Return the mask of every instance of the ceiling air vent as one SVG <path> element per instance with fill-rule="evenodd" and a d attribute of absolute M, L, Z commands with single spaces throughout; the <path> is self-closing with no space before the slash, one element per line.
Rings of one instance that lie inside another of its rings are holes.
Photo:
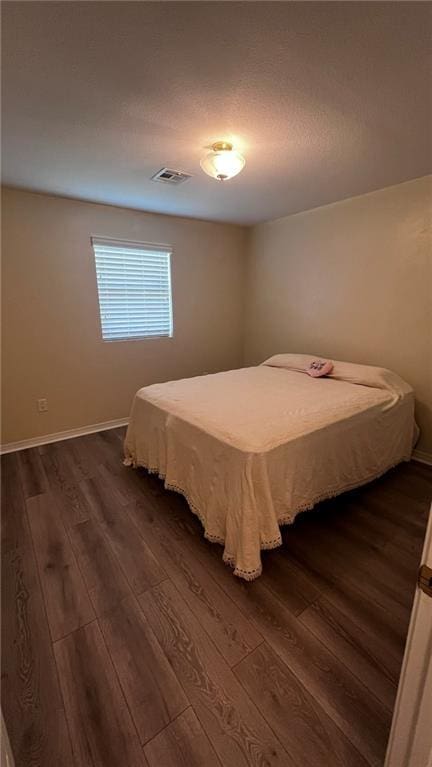
<path fill-rule="evenodd" d="M 181 172 L 166 168 L 163 168 L 160 170 L 151 177 L 151 180 L 158 182 L 165 183 L 173 185 L 178 185 L 186 181 L 192 177 L 188 174 Z"/>

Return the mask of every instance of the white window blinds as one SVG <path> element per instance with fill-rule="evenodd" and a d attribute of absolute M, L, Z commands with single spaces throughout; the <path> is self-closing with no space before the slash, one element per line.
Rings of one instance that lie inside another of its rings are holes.
<path fill-rule="evenodd" d="M 92 244 L 95 256 L 102 334 L 104 340 L 110 341 L 165 336 L 173 336 L 170 266 L 171 248 L 164 246 L 142 243 L 131 243 L 108 239 L 92 238 Z"/>

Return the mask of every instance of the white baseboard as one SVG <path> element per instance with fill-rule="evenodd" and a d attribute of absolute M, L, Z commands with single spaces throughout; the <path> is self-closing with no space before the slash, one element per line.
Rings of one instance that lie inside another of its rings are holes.
<path fill-rule="evenodd" d="M 8 443 L 0 446 L 0 454 L 4 454 L 59 441 L 111 429 L 127 425 L 129 418 L 124 418 L 90 425 L 64 431 L 36 437 L 16 442 Z"/>
<path fill-rule="evenodd" d="M 432 466 L 432 454 L 420 450 L 414 449 L 412 457 L 415 460 L 425 464 L 430 465 Z"/>

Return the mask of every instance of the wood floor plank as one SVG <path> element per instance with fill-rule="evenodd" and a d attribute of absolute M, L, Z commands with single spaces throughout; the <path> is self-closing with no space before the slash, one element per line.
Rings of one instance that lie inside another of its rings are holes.
<path fill-rule="evenodd" d="M 66 528 L 87 520 L 88 518 L 88 512 L 78 492 L 78 488 L 69 457 L 69 454 L 51 445 L 49 445 L 41 457 L 48 483 L 50 492 L 56 497 L 60 513 Z"/>
<path fill-rule="evenodd" d="M 396 535 L 384 546 L 384 556 L 389 548 L 393 549 L 398 552 L 400 556 L 411 563 L 411 565 L 417 569 L 419 565 L 423 548 L 424 541 L 420 539 L 415 539 L 409 538 L 402 530 Z"/>
<path fill-rule="evenodd" d="M 141 468 L 134 469 L 124 466 L 122 462 L 111 458 L 102 463 L 100 467 L 100 472 L 104 478 L 107 478 L 121 498 L 123 503 L 127 504 L 136 500 L 142 500 L 149 495 L 148 476 L 146 472 Z"/>
<path fill-rule="evenodd" d="M 356 562 L 352 562 L 344 555 L 343 547 L 334 548 L 325 535 L 323 539 L 326 545 L 319 543 L 320 539 L 316 532 L 312 533 L 309 542 L 307 535 L 293 531 L 293 536 L 285 538 L 284 555 L 291 559 L 304 568 L 310 577 L 315 577 L 324 593 L 335 588 L 339 591 L 359 594 L 361 604 L 366 603 L 372 605 L 378 622 L 382 616 L 381 624 L 386 635 L 398 652 L 401 644 L 405 642 L 407 621 L 409 620 L 409 610 L 391 597 L 381 589 L 381 584 L 365 578 L 357 569 Z"/>
<path fill-rule="evenodd" d="M 352 527 L 355 526 L 367 537 L 370 543 L 376 550 L 380 550 L 385 543 L 391 540 L 401 532 L 401 523 L 396 519 L 382 515 L 377 509 L 366 503 L 355 500 L 350 502 L 349 508 L 350 514 L 346 515 L 348 519 L 347 524 Z"/>
<path fill-rule="evenodd" d="M 101 475 L 98 471 L 95 477 L 79 482 L 79 489 L 90 515 L 99 522 L 108 525 L 113 523 L 125 505 L 124 499 L 118 491 L 115 485 L 111 480 L 109 472 Z"/>
<path fill-rule="evenodd" d="M 76 482 L 91 478 L 97 472 L 98 464 L 97 457 L 92 454 L 86 447 L 85 437 L 77 437 L 76 439 L 66 440 L 64 446 L 64 450 L 58 443 L 58 448 L 67 454 L 72 470 Z"/>
<path fill-rule="evenodd" d="M 361 629 L 363 636 L 372 635 L 368 646 L 372 643 L 382 662 L 385 670 L 390 679 L 397 682 L 399 676 L 403 650 L 400 639 L 391 631 L 395 621 L 394 616 L 387 616 L 380 605 L 374 603 L 360 591 L 344 580 L 331 579 L 332 596 L 340 608 L 347 604 L 349 608 L 344 614 L 358 619 L 355 625 Z M 192 528 L 182 523 L 181 519 L 177 519 L 177 529 L 181 534 L 183 542 L 188 545 L 192 557 L 199 560 L 206 568 L 208 573 L 222 586 L 235 598 L 236 591 L 248 590 L 248 586 L 238 579 L 232 577 L 230 570 L 221 563 L 222 547 L 211 544 Z M 297 597 L 291 598 L 289 592 L 292 581 L 287 577 L 289 572 L 288 568 L 283 579 L 282 569 L 279 571 L 280 581 L 274 591 L 280 598 L 285 607 L 291 610 L 298 606 Z M 265 559 L 264 572 L 259 581 L 267 586 L 267 563 L 271 565 L 271 561 L 275 553 L 281 558 L 288 560 L 290 568 L 297 565 L 285 548 L 274 552 L 269 552 Z M 315 576 L 313 572 L 297 566 L 298 572 L 304 572 L 307 581 L 317 584 L 308 596 L 311 596 L 325 586 L 325 593 L 328 593 L 328 583 L 319 575 Z M 187 518 L 193 516 L 186 509 Z M 405 629 L 398 627 L 398 631 L 408 630 L 406 625 Z M 271 579 L 271 587 L 276 582 Z"/>
<path fill-rule="evenodd" d="M 371 633 L 385 649 L 383 654 L 388 657 L 388 665 L 398 679 L 409 619 L 409 611 L 387 598 L 381 592 L 378 584 L 370 584 L 360 578 L 349 560 L 341 556 L 325 545 L 317 545 L 307 546 L 307 536 L 302 540 L 293 537 L 288 539 L 284 548 L 284 555 L 304 568 L 310 578 L 315 578 L 322 589 L 322 595 L 328 599 L 357 625 L 367 633 Z M 411 591 L 412 583 L 405 583 L 404 588 Z"/>
<path fill-rule="evenodd" d="M 419 491 L 416 499 L 407 499 L 398 495 L 399 480 L 402 467 L 398 467 L 396 473 L 392 473 L 391 480 L 387 486 L 387 474 L 383 477 L 380 483 L 367 485 L 352 492 L 354 508 L 361 510 L 359 517 L 362 523 L 369 519 L 375 530 L 379 532 L 388 533 L 390 538 L 404 530 L 408 538 L 424 538 L 425 518 L 428 514 L 432 497 L 430 491 L 425 494 Z"/>
<path fill-rule="evenodd" d="M 381 660 L 385 672 L 394 683 L 398 681 L 402 657 L 402 650 L 399 639 L 395 639 L 391 633 L 393 652 L 389 652 L 389 642 L 386 638 L 389 626 L 387 617 L 381 606 L 373 603 L 360 592 L 349 587 L 346 583 L 335 580 L 332 585 L 337 584 L 343 591 L 340 600 L 346 595 L 344 602 L 349 600 L 351 614 L 355 615 L 358 608 L 360 619 L 359 623 L 363 638 L 372 635 L 365 649 L 366 654 L 373 647 L 374 651 Z M 222 547 L 210 544 L 202 538 L 199 531 L 195 534 L 195 529 L 183 523 L 178 516 L 176 522 L 177 530 L 180 534 L 183 542 L 188 545 L 192 557 L 199 560 L 216 581 L 223 585 L 229 584 L 233 591 L 247 590 L 247 585 L 232 577 L 229 570 L 221 563 Z M 297 579 L 292 580 L 291 571 L 296 564 L 284 548 L 275 552 L 270 552 L 265 556 L 264 569 L 260 582 L 268 586 L 268 580 L 273 591 L 281 600 L 285 607 L 295 612 L 299 605 L 297 594 L 290 596 L 290 589 L 303 584 Z M 311 598 L 319 593 L 319 588 L 323 587 L 322 579 L 318 577 L 313 580 L 313 573 L 304 571 L 297 567 L 298 573 L 304 573 L 304 577 L 308 584 L 312 583 L 312 590 L 304 592 L 303 597 L 311 602 Z M 278 578 L 267 575 L 269 565 L 271 574 L 273 559 L 276 553 L 278 559 L 286 559 L 289 564 L 285 571 L 278 564 Z M 186 509 L 187 519 L 193 516 Z M 303 600 L 300 604 L 306 604 Z"/>
<path fill-rule="evenodd" d="M 123 425 L 115 428 L 112 430 L 116 435 L 121 442 L 122 448 L 126 436 L 127 430 L 127 425 Z"/>
<path fill-rule="evenodd" d="M 159 583 L 167 578 L 166 572 L 150 548 L 137 532 L 129 517 L 123 511 L 123 516 L 119 516 L 114 522 L 103 528 L 110 544 L 121 565 L 126 576 L 135 594 L 139 595 L 148 588 Z"/>
<path fill-rule="evenodd" d="M 381 551 L 382 547 L 388 542 L 395 533 L 396 526 L 384 518 L 374 515 L 367 514 L 361 504 L 356 504 L 350 501 L 340 507 L 340 513 L 332 518 L 332 525 L 335 530 L 339 531 L 349 539 L 354 544 L 358 541 L 361 547 L 373 554 Z"/>
<path fill-rule="evenodd" d="M 404 496 L 407 500 L 404 505 L 409 508 L 409 500 L 415 501 L 429 505 L 432 500 L 432 485 L 430 469 L 425 471 L 418 468 L 418 464 L 412 463 L 403 463 L 398 466 L 396 472 L 395 469 L 382 477 L 382 486 L 384 490 L 391 486 L 392 490 Z M 397 484 L 394 483 L 394 479 L 397 470 Z"/>
<path fill-rule="evenodd" d="M 385 750 L 391 717 L 388 711 L 372 696 L 364 685 L 350 672 L 348 668 L 305 628 L 259 580 L 239 586 L 225 572 L 224 577 L 226 591 L 254 624 L 270 646 L 279 654 L 309 693 L 315 698 L 371 765 L 381 766 Z"/>
<path fill-rule="evenodd" d="M 204 565 L 195 558 L 191 558 L 189 549 L 183 547 L 179 541 L 170 538 L 169 531 L 160 519 L 146 503 L 137 502 L 126 507 L 138 527 L 149 541 L 159 560 L 164 562 L 165 570 L 180 592 L 204 628 L 216 643 L 219 650 L 229 665 L 233 665 L 243 658 L 263 641 L 262 636 L 227 597 L 209 574 Z"/>
<path fill-rule="evenodd" d="M 256 704 L 284 746 L 289 756 L 286 767 L 298 767 L 304 765 L 308 767 L 322 767 L 326 765 L 333 767 L 367 767 L 368 763 L 312 696 L 304 688 L 282 660 L 265 642 L 235 668 L 235 673 L 251 698 Z"/>
<path fill-rule="evenodd" d="M 117 429 L 110 429 L 98 432 L 98 438 L 103 442 L 107 443 L 112 448 L 113 452 L 113 457 L 117 458 L 122 462 L 124 455 L 124 451 L 123 447 L 124 439 L 121 434 Z"/>
<path fill-rule="evenodd" d="M 282 600 L 285 607 L 291 611 L 295 615 L 300 613 L 318 597 L 320 592 L 317 587 L 294 562 L 290 561 L 281 551 L 274 551 L 263 557 L 263 572 L 262 579 L 266 586 L 277 596 Z"/>
<path fill-rule="evenodd" d="M 111 550 L 101 530 L 93 520 L 89 520 L 73 527 L 70 531 L 70 537 L 75 554 L 95 611 L 98 617 L 132 593 L 129 585 L 117 560 Z"/>
<path fill-rule="evenodd" d="M 147 764 L 135 729 L 121 691 L 97 622 L 95 621 L 53 644 L 76 763 L 81 767 L 112 767 L 123 764 L 129 767 L 142 767 Z"/>
<path fill-rule="evenodd" d="M 42 457 L 49 454 L 54 461 L 55 457 L 63 467 L 67 467 L 67 471 L 69 476 L 69 480 L 75 484 L 83 480 L 91 477 L 97 471 L 98 461 L 86 448 L 85 437 L 77 437 L 72 439 L 68 439 L 52 443 L 43 447 L 43 450 L 40 450 Z"/>
<path fill-rule="evenodd" d="M 25 501 L 19 471 L 17 452 L 1 456 L 1 553 L 5 554 L 15 548 L 24 548 L 31 547 L 31 539 L 26 510 Z"/>
<path fill-rule="evenodd" d="M 431 488 L 432 488 L 432 468 L 431 463 L 427 464 L 413 457 L 410 462 L 405 465 L 408 466 L 416 473 L 420 473 L 420 475 L 425 477 L 428 481 Z M 127 427 L 119 427 L 124 429 Z"/>
<path fill-rule="evenodd" d="M 429 491 L 425 492 L 415 481 L 415 492 L 412 497 L 408 497 L 402 492 L 403 480 L 403 472 L 407 471 L 413 475 L 412 463 L 406 465 L 402 464 L 375 481 L 340 496 L 332 501 L 341 511 L 341 515 L 347 515 L 344 506 L 353 504 L 358 507 L 362 507 L 365 513 L 374 518 L 375 524 L 379 526 L 392 525 L 404 529 L 411 536 L 424 536 L 425 518 L 428 514 L 430 503 L 432 499 Z"/>
<path fill-rule="evenodd" d="M 354 540 L 351 534 L 337 518 L 329 525 L 326 518 L 320 518 L 317 514 L 314 521 L 313 534 L 315 539 L 324 536 L 327 546 L 320 551 L 320 556 L 330 558 L 332 570 L 342 576 L 347 571 L 346 562 L 350 562 L 349 571 L 357 576 L 361 586 L 370 591 L 377 591 L 384 606 L 388 606 L 394 615 L 403 616 L 410 612 L 412 596 L 409 590 L 404 587 L 405 583 L 404 577 L 387 562 L 383 558 L 381 552 L 376 552 L 358 536 Z M 287 544 L 290 551 L 295 547 L 307 548 L 307 541 L 300 527 L 292 530 L 291 534 L 287 536 Z M 316 553 L 311 547 L 308 554 L 313 557 Z M 330 565 L 326 564 L 326 569 L 330 570 Z"/>
<path fill-rule="evenodd" d="M 395 636 L 392 623 L 389 622 L 389 615 L 376 603 L 366 598 L 363 592 L 358 589 L 355 584 L 341 579 L 332 587 L 323 592 L 323 597 L 334 606 L 364 633 L 370 635 L 382 660 L 383 668 L 391 680 L 397 683 L 399 678 L 406 635 L 408 628 L 408 622 L 399 626 L 398 636 Z M 402 637 L 405 630 L 405 638 Z"/>
<path fill-rule="evenodd" d="M 267 584 L 267 561 L 272 568 L 273 557 L 284 559 L 310 582 L 317 592 L 348 583 L 350 592 L 367 605 L 372 605 L 381 632 L 393 642 L 398 657 L 403 648 L 405 639 L 413 586 L 403 580 L 399 585 L 406 607 L 394 600 L 394 591 L 386 595 L 373 579 L 361 578 L 355 561 L 348 560 L 343 548 L 344 542 L 343 538 L 339 537 L 339 550 L 335 550 L 330 536 L 335 517 L 341 514 L 341 509 L 330 507 L 326 504 L 325 509 L 326 523 L 316 529 L 316 519 L 319 523 L 321 511 L 310 512 L 299 516 L 294 525 L 282 529 L 286 544 L 276 551 L 262 554 L 265 565 L 261 580 Z M 209 565 L 208 554 L 217 549 L 216 559 L 222 556 L 222 548 L 214 545 L 210 547 L 202 538 L 202 528 L 180 497 L 174 513 L 169 516 L 171 526 L 183 535 L 183 539 L 193 548 L 195 554 Z M 298 594 L 294 588 L 294 594 L 290 594 L 288 577 L 283 578 L 281 573 L 281 579 L 275 578 L 270 585 L 292 612 L 298 612 Z M 342 510 L 344 505 L 340 499 L 334 499 L 342 505 Z M 392 530 L 393 534 L 400 527 Z"/>
<path fill-rule="evenodd" d="M 18 452 L 18 459 L 24 494 L 25 498 L 29 498 L 35 495 L 48 491 L 48 484 L 41 458 L 37 448 L 29 448 Z"/>
<path fill-rule="evenodd" d="M 405 548 L 401 548 L 397 539 L 394 539 L 387 542 L 383 547 L 381 552 L 384 557 L 393 567 L 398 569 L 399 575 L 404 579 L 404 585 L 411 582 L 412 586 L 412 597 L 413 599 L 416 587 L 422 547 L 419 547 L 416 553 Z"/>
<path fill-rule="evenodd" d="M 69 540 L 60 518 L 55 497 L 49 494 L 41 494 L 27 500 L 27 507 L 38 567 L 47 610 L 47 614 L 53 642 L 94 619 L 95 615 Z"/>
<path fill-rule="evenodd" d="M 224 767 L 260 767 L 264 765 L 287 765 L 287 754 L 250 699 L 245 696 L 239 683 L 173 584 L 168 580 L 144 594 L 139 599 L 148 621 L 153 629 L 197 714 L 199 721 Z"/>
<path fill-rule="evenodd" d="M 381 702 L 389 711 L 393 711 L 397 689 L 397 684 L 390 678 L 385 669 L 385 658 L 382 654 L 382 646 L 370 635 L 363 632 L 354 624 L 330 602 L 324 598 L 320 598 L 306 609 L 300 616 L 300 621 L 334 654 L 347 666 L 350 670 Z"/>
<path fill-rule="evenodd" d="M 121 463 L 123 459 L 123 455 L 122 450 L 115 451 L 111 443 L 101 437 L 102 432 L 85 435 L 82 440 L 85 440 L 86 448 L 90 452 L 97 464 L 100 464 L 106 461 L 112 461 L 116 463 Z"/>
<path fill-rule="evenodd" d="M 93 444 L 88 440 L 89 435 L 83 435 L 72 440 L 74 449 L 72 456 L 74 474 L 77 482 L 95 475 L 101 462 L 99 453 L 93 449 Z"/>
<path fill-rule="evenodd" d="M 196 765 L 252 766 L 339 767 L 381 766 L 390 724 L 391 698 L 399 677 L 415 580 L 432 492 L 432 468 L 412 463 L 402 464 L 378 480 L 316 507 L 282 530 L 284 545 L 277 551 L 263 553 L 264 573 L 256 583 L 241 582 L 221 560 L 223 547 L 205 541 L 200 523 L 181 495 L 164 490 L 163 482 L 143 469 L 133 470 L 122 465 L 123 428 L 3 456 L 3 597 L 2 692 L 4 713 L 19 767 L 105 767 L 146 762 L 142 743 L 152 766 Z M 49 613 L 55 636 L 72 627 L 59 675 L 67 692 L 69 722 L 74 729 L 75 752 L 73 756 L 40 583 L 42 578 L 45 599 L 59 612 Z M 84 583 L 104 633 L 87 636 L 80 610 L 75 608 Z M 118 740 L 118 730 L 134 733 L 131 760 Z M 152 587 L 154 574 L 161 565 L 169 579 Z M 25 501 L 29 507 L 40 570 L 39 577 Z M 142 590 L 143 615 L 132 592 Z M 47 492 L 55 499 L 42 517 Z M 55 561 L 54 575 L 44 566 Z"/>
<path fill-rule="evenodd" d="M 155 636 L 135 599 L 131 597 L 123 601 L 100 619 L 100 626 L 136 726 L 141 743 L 146 743 L 177 717 L 183 711 L 189 706 L 189 702 Z"/>
<path fill-rule="evenodd" d="M 331 542 L 336 541 L 339 547 L 339 551 L 344 552 L 345 559 L 349 560 L 362 575 L 362 580 L 368 582 L 379 583 L 381 592 L 387 595 L 391 599 L 411 611 L 412 594 L 410 589 L 406 587 L 407 581 L 405 573 L 401 572 L 396 563 L 391 561 L 390 557 L 386 558 L 382 556 L 382 545 L 378 551 L 366 541 L 363 536 L 355 534 L 353 530 L 347 530 L 346 525 L 333 526 Z M 416 579 L 415 574 L 412 583 L 414 591 Z"/>
<path fill-rule="evenodd" d="M 15 549 L 2 556 L 2 708 L 15 760 L 16 767 L 72 767 L 73 763 L 70 742 L 58 682 L 46 616 L 35 563 L 32 552 L 27 549 Z"/>
<path fill-rule="evenodd" d="M 222 767 L 192 708 L 190 707 L 173 722 L 165 728 L 162 732 L 146 745 L 144 750 L 150 767 Z"/>
<path fill-rule="evenodd" d="M 80 483 L 80 488 L 92 516 L 101 526 L 107 539 L 123 570 L 134 592 L 138 594 L 168 578 L 166 572 L 131 520 L 121 502 L 109 477 L 98 476 Z"/>
<path fill-rule="evenodd" d="M 417 537 L 424 537 L 424 517 L 427 512 L 428 506 L 428 502 L 425 498 L 407 500 L 398 490 L 397 483 L 386 484 L 380 483 L 372 488 L 368 487 L 362 488 L 358 491 L 358 496 L 361 502 L 367 504 L 368 508 L 376 514 L 380 514 L 386 518 L 397 522 L 410 536 Z"/>

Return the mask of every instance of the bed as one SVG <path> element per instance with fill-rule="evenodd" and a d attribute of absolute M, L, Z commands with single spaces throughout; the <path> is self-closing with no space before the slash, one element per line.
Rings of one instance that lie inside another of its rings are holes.
<path fill-rule="evenodd" d="M 262 570 L 260 550 L 275 548 L 282 543 L 280 526 L 293 523 L 297 514 L 314 507 L 318 502 L 373 480 L 403 460 L 409 460 L 418 431 L 414 419 L 414 396 L 412 388 L 396 374 L 386 369 L 335 361 L 331 374 L 323 378 L 311 378 L 306 371 L 314 357 L 307 355 L 279 354 L 257 366 L 148 386 L 139 390 L 135 396 L 125 441 L 125 463 L 134 467 L 141 466 L 163 478 L 166 487 L 184 495 L 191 509 L 201 520 L 206 538 L 224 545 L 223 559 L 234 568 L 234 574 L 248 580 L 258 577 Z"/>

